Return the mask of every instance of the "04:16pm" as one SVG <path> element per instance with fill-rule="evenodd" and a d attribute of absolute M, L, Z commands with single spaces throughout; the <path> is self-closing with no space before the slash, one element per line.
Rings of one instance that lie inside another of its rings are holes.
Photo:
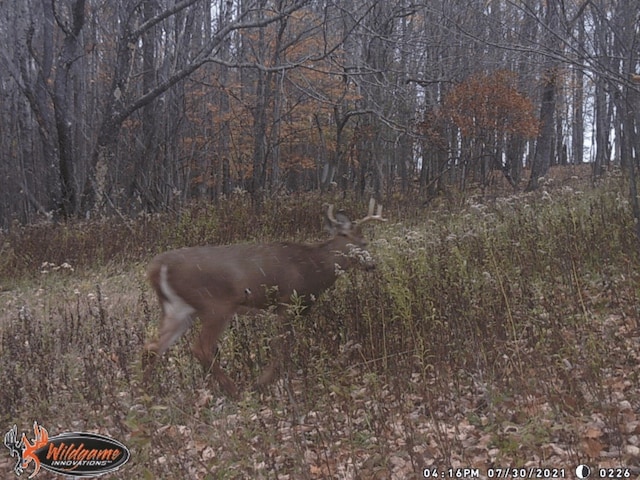
<path fill-rule="evenodd" d="M 454 479 L 479 478 L 481 472 L 476 468 L 438 468 L 432 467 L 423 469 L 423 478 L 442 479 Z"/>

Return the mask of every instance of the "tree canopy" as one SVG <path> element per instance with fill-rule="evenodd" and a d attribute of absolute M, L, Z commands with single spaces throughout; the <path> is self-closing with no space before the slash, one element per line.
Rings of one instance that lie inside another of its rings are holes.
<path fill-rule="evenodd" d="M 0 226 L 32 221 L 41 216 L 78 216 L 93 211 L 127 213 L 160 210 L 200 198 L 217 200 L 237 189 L 247 191 L 257 199 L 264 195 L 332 188 L 382 196 L 395 192 L 420 199 L 451 183 L 464 187 L 471 182 L 487 185 L 492 170 L 502 171 L 516 189 L 529 172 L 528 188 L 537 188 L 537 181 L 552 164 L 593 162 L 596 176 L 610 164 L 633 165 L 636 159 L 638 43 L 636 23 L 640 7 L 634 0 L 559 2 L 497 0 L 488 2 L 384 2 L 380 1 L 250 0 L 239 2 L 210 0 L 98 2 L 94 0 L 8 0 L 0 10 L 3 68 L 0 74 L 0 127 L 3 131 L 0 161 Z"/>

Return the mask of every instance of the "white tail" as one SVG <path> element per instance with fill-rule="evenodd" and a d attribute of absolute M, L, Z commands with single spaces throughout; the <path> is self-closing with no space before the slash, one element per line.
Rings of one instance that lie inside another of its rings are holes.
<path fill-rule="evenodd" d="M 362 223 L 372 220 L 387 221 L 382 216 L 382 205 L 374 215 L 375 200 L 371 199 L 368 215 L 356 222 L 352 222 L 342 213 L 333 214 L 333 205 L 328 205 L 325 224 L 333 238 L 322 243 L 312 244 L 289 243 L 245 244 L 184 248 L 163 253 L 154 258 L 148 267 L 148 278 L 158 297 L 162 312 L 159 337 L 145 346 L 147 353 L 144 360 L 145 377 L 148 377 L 155 359 L 169 349 L 192 324 L 192 314 L 196 315 L 202 323 L 201 331 L 192 348 L 194 354 L 206 371 L 210 371 L 228 395 L 237 396 L 238 389 L 220 367 L 216 357 L 218 340 L 234 314 L 246 314 L 277 305 L 276 312 L 282 314 L 294 293 L 307 303 L 332 285 L 340 272 L 360 263 L 366 269 L 374 266 L 364 248 L 367 243 L 360 230 Z M 269 381 L 271 375 L 262 375 L 259 384 Z"/>

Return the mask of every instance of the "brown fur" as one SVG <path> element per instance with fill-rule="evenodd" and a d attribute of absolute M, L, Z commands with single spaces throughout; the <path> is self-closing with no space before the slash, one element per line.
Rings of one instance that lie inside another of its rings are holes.
<path fill-rule="evenodd" d="M 267 308 L 271 305 L 278 305 L 277 312 L 282 315 L 282 305 L 290 303 L 294 291 L 306 303 L 334 284 L 338 269 L 345 270 L 359 263 L 350 253 L 353 246 L 360 248 L 367 246 L 359 227 L 342 215 L 340 221 L 334 219 L 330 209 L 327 213 L 333 238 L 316 244 L 280 243 L 192 247 L 170 251 L 156 256 L 149 265 L 148 278 L 158 297 L 162 310 L 162 316 L 159 337 L 146 345 L 145 374 L 147 378 L 156 357 L 163 354 L 190 326 L 192 314 L 199 317 L 203 328 L 191 349 L 206 371 L 210 371 L 229 395 L 236 396 L 238 391 L 229 377 L 222 371 L 216 359 L 217 345 L 219 338 L 234 314 L 244 314 Z M 273 375 L 268 371 L 275 370 L 274 362 L 260 378 L 259 384 L 266 383 Z M 380 213 L 372 218 L 370 206 L 370 218 L 382 220 Z M 364 268 L 372 268 L 372 263 L 363 263 Z"/>

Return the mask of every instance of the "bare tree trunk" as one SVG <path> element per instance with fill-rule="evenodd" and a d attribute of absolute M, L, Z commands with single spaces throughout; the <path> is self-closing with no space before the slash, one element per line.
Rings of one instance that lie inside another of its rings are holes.
<path fill-rule="evenodd" d="M 572 144 L 572 163 L 576 165 L 581 165 L 584 161 L 584 75 L 581 67 L 574 65 L 573 70 L 574 79 L 573 100 Z M 581 22 L 578 26 L 578 43 L 583 44 L 585 40 L 584 26 Z"/>
<path fill-rule="evenodd" d="M 85 0 L 75 0 L 70 10 L 71 14 L 70 25 L 63 26 L 65 36 L 62 49 L 58 58 L 54 86 L 54 111 L 58 142 L 59 170 L 62 198 L 61 207 L 63 215 L 68 216 L 78 213 L 77 195 L 74 172 L 74 166 L 76 162 L 77 146 L 74 140 L 72 126 L 74 122 L 72 111 L 73 102 L 70 97 L 72 85 L 71 70 L 73 63 L 77 60 L 80 47 L 79 42 L 79 36 L 85 22 Z"/>
<path fill-rule="evenodd" d="M 253 199 L 259 203 L 264 192 L 266 180 L 267 144 L 267 111 L 268 99 L 270 91 L 269 80 L 265 72 L 258 70 L 256 73 L 255 102 L 253 116 L 253 169 L 251 187 L 251 192 Z"/>
<path fill-rule="evenodd" d="M 541 129 L 537 139 L 535 153 L 532 163 L 531 174 L 526 190 L 530 191 L 535 190 L 539 187 L 539 179 L 547 174 L 551 164 L 553 151 L 555 131 L 554 116 L 556 109 L 557 84 L 558 80 L 558 62 L 551 57 L 545 59 L 546 66 L 542 74 L 543 85 L 540 112 Z M 557 32 L 558 17 L 557 6 L 555 2 L 547 2 L 546 7 L 545 22 L 548 29 L 546 36 L 548 49 L 552 52 L 553 33 Z"/>
<path fill-rule="evenodd" d="M 545 176 L 551 164 L 551 158 L 553 151 L 553 145 L 555 133 L 554 122 L 556 83 L 555 74 L 550 70 L 546 70 L 545 73 L 549 78 L 544 82 L 540 113 L 541 131 L 536 143 L 536 148 L 532 164 L 531 175 L 527 187 L 527 191 L 531 191 L 538 188 L 540 178 Z"/>
<path fill-rule="evenodd" d="M 609 165 L 611 150 L 609 135 L 610 136 L 610 110 L 608 106 L 605 84 L 605 80 L 599 79 L 595 84 L 595 140 L 596 144 L 595 157 L 593 167 L 593 175 L 595 179 L 604 173 L 605 167 Z"/>
<path fill-rule="evenodd" d="M 132 198 L 136 193 L 142 197 L 146 207 L 154 207 L 154 202 L 147 187 L 141 183 L 141 176 L 150 164 L 157 160 L 158 148 L 158 127 L 156 117 L 156 106 L 153 101 L 142 108 L 142 140 L 144 147 L 142 155 L 138 158 L 131 159 L 132 165 L 132 173 L 127 190 L 127 198 Z M 157 82 L 155 65 L 156 53 L 156 34 L 155 29 L 150 29 L 142 35 L 142 62 L 143 66 L 142 79 L 142 88 L 145 93 L 150 91 Z M 152 19 L 155 13 L 155 2 L 148 0 L 143 1 L 143 22 Z"/>

